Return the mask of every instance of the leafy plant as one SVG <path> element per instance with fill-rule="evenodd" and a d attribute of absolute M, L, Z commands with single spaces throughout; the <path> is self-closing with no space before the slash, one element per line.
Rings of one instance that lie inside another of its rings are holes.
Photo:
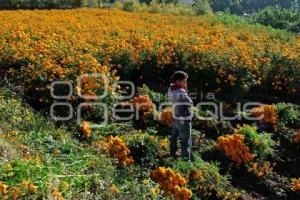
<path fill-rule="evenodd" d="M 231 185 L 229 181 L 229 176 L 224 176 L 220 174 L 218 164 L 214 163 L 205 162 L 200 156 L 196 155 L 193 164 L 188 163 L 183 161 L 179 161 L 173 164 L 175 169 L 179 171 L 189 177 L 189 181 L 188 186 L 193 189 L 194 196 L 198 198 L 205 199 L 209 198 L 222 199 L 227 198 L 234 199 L 238 199 L 240 195 L 239 192 L 234 189 Z"/>
<path fill-rule="evenodd" d="M 273 155 L 274 151 L 273 147 L 275 144 L 271 137 L 271 134 L 261 133 L 262 134 L 257 133 L 256 128 L 254 127 L 249 126 L 245 126 L 241 128 L 240 129 L 238 132 L 245 136 L 245 143 L 250 146 L 251 150 L 251 152 L 255 154 L 257 159 L 262 162 L 266 160 L 268 158 Z"/>
<path fill-rule="evenodd" d="M 152 136 L 139 132 L 141 133 L 130 135 L 126 135 L 125 138 L 134 160 L 139 164 L 143 166 L 153 167 L 158 165 L 160 163 L 160 159 L 164 157 L 168 154 L 169 142 L 170 141 L 166 138 L 162 139 L 156 136 Z"/>
<path fill-rule="evenodd" d="M 282 103 L 278 103 L 277 105 L 276 103 L 276 108 L 279 119 L 279 122 L 286 126 L 292 127 L 291 126 L 295 125 L 296 121 L 299 119 L 300 115 L 299 108 L 297 105 Z"/>

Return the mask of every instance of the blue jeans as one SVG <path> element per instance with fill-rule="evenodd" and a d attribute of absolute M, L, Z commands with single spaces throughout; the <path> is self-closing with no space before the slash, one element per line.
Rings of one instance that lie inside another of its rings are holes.
<path fill-rule="evenodd" d="M 183 158 L 189 161 L 191 156 L 191 149 L 192 141 L 191 134 L 191 130 L 192 124 L 191 126 L 191 121 L 187 120 L 180 121 L 178 120 L 173 120 L 172 133 L 172 134 L 170 138 L 170 154 L 175 157 L 178 149 L 177 144 L 179 137 L 180 139 L 180 140 L 182 155 Z"/>

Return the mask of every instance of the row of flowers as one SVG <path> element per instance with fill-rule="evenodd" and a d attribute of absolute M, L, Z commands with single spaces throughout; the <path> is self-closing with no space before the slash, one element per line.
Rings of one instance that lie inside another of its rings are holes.
<path fill-rule="evenodd" d="M 0 197 L 4 197 L 2 198 L 7 199 L 10 197 L 10 199 L 15 200 L 16 200 L 32 196 L 39 190 L 39 187 L 33 183 L 25 180 L 24 179 L 21 183 L 14 187 L 10 188 L 5 183 L 1 182 L 0 183 Z M 62 192 L 59 192 L 57 188 L 54 186 L 52 186 L 51 189 L 51 198 L 57 199 L 58 200 L 62 200 L 63 198 Z M 66 191 L 68 186 L 64 183 L 66 185 L 62 185 L 62 186 Z"/>
<path fill-rule="evenodd" d="M 102 81 L 90 78 L 83 81 L 83 88 L 80 88 L 68 99 L 74 101 L 78 100 L 78 93 L 89 95 L 99 95 L 105 90 L 111 91 L 113 82 L 117 79 L 115 73 L 119 72 L 124 78 L 130 79 L 133 71 L 138 69 L 142 77 L 148 81 L 153 79 L 162 81 L 170 76 L 170 69 L 185 68 L 190 75 L 190 80 L 194 87 L 222 93 L 234 94 L 238 95 L 246 93 L 252 88 L 269 89 L 278 94 L 296 94 L 299 90 L 299 52 L 300 40 L 298 36 L 290 35 L 282 36 L 265 29 L 230 27 L 221 23 L 213 23 L 204 18 L 187 18 L 180 16 L 172 16 L 154 15 L 143 13 L 130 13 L 108 10 L 70 10 L 66 11 L 1 11 L 0 18 L 3 27 L 0 31 L 0 59 L 4 66 L 1 75 L 24 87 L 25 91 L 33 100 L 37 100 L 42 103 L 46 103 L 52 100 L 49 95 L 49 89 L 52 81 L 59 80 L 67 80 L 75 87 L 76 78 L 81 75 L 89 73 L 98 73 L 107 77 L 109 83 L 105 88 Z M 39 21 L 42 16 L 43 22 Z M 25 20 L 30 22 L 24 24 Z"/>

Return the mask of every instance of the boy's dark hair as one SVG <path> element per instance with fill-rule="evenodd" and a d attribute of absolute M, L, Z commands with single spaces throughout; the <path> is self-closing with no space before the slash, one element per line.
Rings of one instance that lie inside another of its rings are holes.
<path fill-rule="evenodd" d="M 171 79 L 172 83 L 176 83 L 174 82 L 179 81 L 186 79 L 188 79 L 188 74 L 186 72 L 182 71 L 177 71 L 172 75 Z"/>

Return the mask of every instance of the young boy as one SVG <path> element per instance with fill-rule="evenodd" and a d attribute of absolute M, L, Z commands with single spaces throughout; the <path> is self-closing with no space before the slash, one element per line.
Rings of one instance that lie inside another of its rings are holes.
<path fill-rule="evenodd" d="M 182 71 L 178 71 L 173 74 L 172 78 L 172 82 L 169 89 L 168 94 L 168 98 L 172 105 L 172 115 L 173 119 L 172 130 L 172 134 L 170 138 L 170 152 L 171 156 L 176 157 L 176 153 L 178 149 L 177 144 L 178 138 L 180 138 L 181 147 L 181 151 L 183 159 L 190 161 L 191 153 L 191 145 L 192 141 L 191 134 L 191 118 L 192 118 L 190 109 L 191 109 L 193 103 L 191 99 L 187 93 L 187 83 L 188 75 Z"/>

